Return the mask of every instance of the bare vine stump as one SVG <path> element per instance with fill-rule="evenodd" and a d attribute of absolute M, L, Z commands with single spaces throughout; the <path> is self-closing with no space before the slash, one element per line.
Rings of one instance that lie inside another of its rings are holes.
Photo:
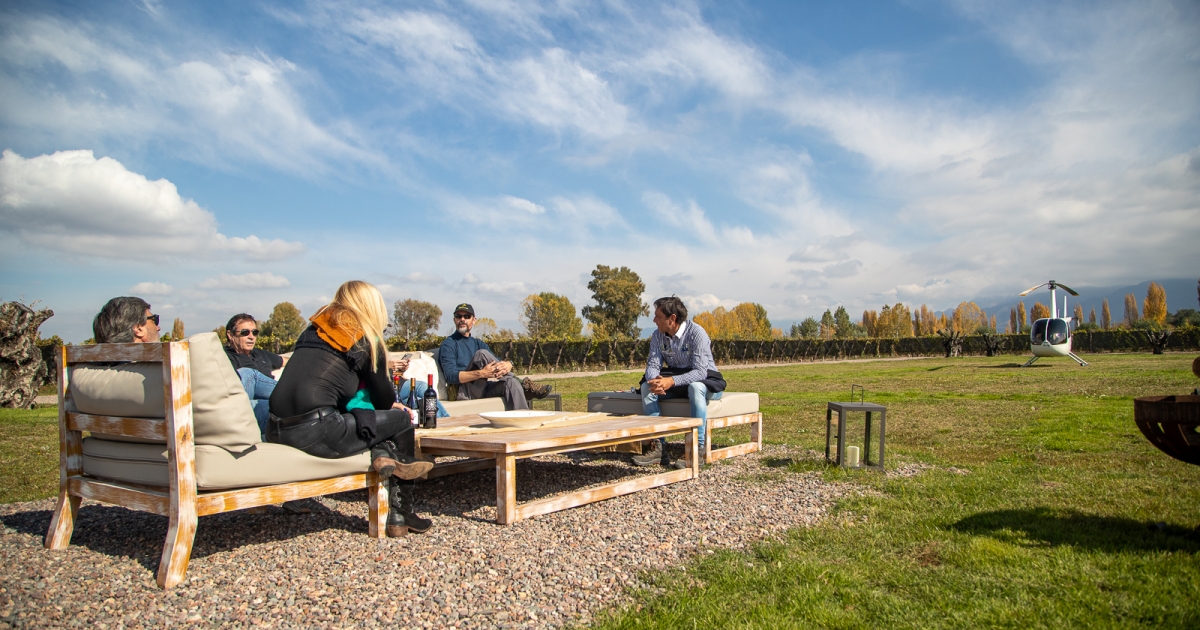
<path fill-rule="evenodd" d="M 1008 339 L 1002 335 L 989 333 L 983 333 L 982 336 L 986 351 L 986 356 L 991 357 L 996 356 L 1002 351 L 1007 348 L 1008 343 Z"/>
<path fill-rule="evenodd" d="M 36 344 L 38 329 L 45 320 L 53 316 L 53 311 L 46 309 L 35 311 L 27 305 L 15 301 L 0 304 L 0 407 L 11 408 L 30 408 L 35 400 L 38 389 L 45 380 L 46 370 L 41 351 Z"/>
<path fill-rule="evenodd" d="M 1174 332 L 1170 330 L 1162 330 L 1160 331 L 1145 331 L 1146 337 L 1152 348 L 1152 354 L 1163 354 L 1169 338 Z"/>
<path fill-rule="evenodd" d="M 961 356 L 964 342 L 964 335 L 960 332 L 944 329 L 937 332 L 941 337 L 947 358 Z"/>

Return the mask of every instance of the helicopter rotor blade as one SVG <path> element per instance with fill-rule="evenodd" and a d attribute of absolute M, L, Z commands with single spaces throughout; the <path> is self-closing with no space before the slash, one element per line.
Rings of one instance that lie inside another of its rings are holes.
<path fill-rule="evenodd" d="M 1018 295 L 1022 297 L 1025 296 L 1031 292 L 1046 285 L 1047 283 L 1043 283 L 1030 288 Z"/>
<path fill-rule="evenodd" d="M 1056 283 L 1058 288 L 1060 288 L 1066 291 L 1073 296 L 1078 297 L 1078 293 L 1072 289 L 1060 283 Z"/>

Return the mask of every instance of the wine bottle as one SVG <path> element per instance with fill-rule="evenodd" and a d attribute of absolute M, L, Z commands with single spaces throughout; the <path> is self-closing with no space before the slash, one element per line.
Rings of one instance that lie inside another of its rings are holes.
<path fill-rule="evenodd" d="M 428 380 L 428 385 L 423 397 L 422 406 L 422 425 L 426 428 L 433 429 L 437 429 L 438 396 L 433 381 L 433 374 L 431 373 L 427 376 Z"/>

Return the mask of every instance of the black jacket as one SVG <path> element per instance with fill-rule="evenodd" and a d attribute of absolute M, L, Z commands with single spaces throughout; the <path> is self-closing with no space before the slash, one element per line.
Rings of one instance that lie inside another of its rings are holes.
<path fill-rule="evenodd" d="M 364 338 L 347 352 L 340 352 L 318 336 L 315 327 L 310 325 L 299 337 L 292 355 L 270 399 L 271 414 L 283 418 L 301 415 L 322 407 L 333 407 L 342 412 L 346 412 L 346 404 L 352 399 L 359 388 L 360 382 L 364 383 L 376 410 L 390 409 L 395 401 L 395 390 L 388 376 L 385 351 L 379 353 L 377 369 L 369 371 L 370 351 Z"/>

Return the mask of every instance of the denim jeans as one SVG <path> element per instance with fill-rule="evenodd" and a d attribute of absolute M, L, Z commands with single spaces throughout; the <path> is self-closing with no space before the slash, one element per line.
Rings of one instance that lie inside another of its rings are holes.
<path fill-rule="evenodd" d="M 403 404 L 407 405 L 410 391 L 410 381 L 407 379 L 402 379 L 402 383 L 399 393 L 399 401 Z M 416 385 L 417 409 L 421 408 L 421 400 L 428 387 L 427 383 L 423 382 L 418 379 Z M 437 417 L 441 418 L 450 417 L 439 397 L 438 404 L 438 410 Z"/>
<path fill-rule="evenodd" d="M 269 399 L 277 383 L 274 379 L 265 375 L 253 368 L 244 367 L 237 370 L 241 382 L 249 398 L 257 422 L 260 428 L 260 434 L 265 435 L 269 413 Z"/>
<path fill-rule="evenodd" d="M 676 386 L 661 395 L 651 394 L 648 382 L 641 385 L 641 392 L 644 414 L 650 416 L 661 416 L 661 411 L 658 401 L 685 397 L 689 398 L 691 417 L 695 417 L 705 421 L 698 427 L 698 444 L 702 450 L 706 440 L 707 403 L 711 400 L 719 400 L 722 396 L 723 392 L 710 392 L 704 384 L 699 382 L 695 382 L 685 386 Z M 659 438 L 665 447 L 666 438 Z M 682 391 L 686 386 L 686 394 Z"/>

